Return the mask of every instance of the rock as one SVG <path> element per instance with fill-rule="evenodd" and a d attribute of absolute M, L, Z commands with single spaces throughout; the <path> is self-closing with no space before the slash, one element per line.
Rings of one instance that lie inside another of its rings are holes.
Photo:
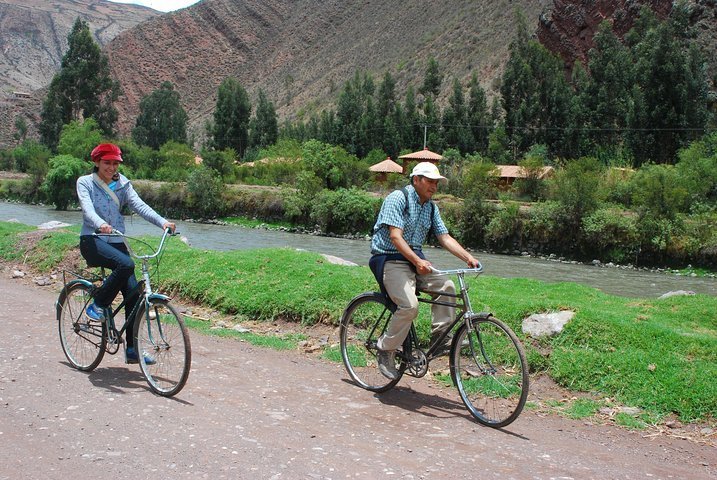
<path fill-rule="evenodd" d="M 67 227 L 71 225 L 69 224 L 57 221 L 50 221 L 39 225 L 37 229 L 43 230 L 47 230 L 51 229 Z"/>
<path fill-rule="evenodd" d="M 42 286 L 47 286 L 52 284 L 52 282 L 49 278 L 45 277 L 39 277 L 34 279 L 34 281 L 37 285 Z"/>
<path fill-rule="evenodd" d="M 624 414 L 632 416 L 636 416 L 640 414 L 641 412 L 640 408 L 634 407 L 630 407 L 624 406 L 626 407 L 620 407 L 619 411 Z"/>
<path fill-rule="evenodd" d="M 18 270 L 14 270 L 12 273 L 12 278 L 23 278 L 25 275 L 25 273 L 21 271 Z"/>
<path fill-rule="evenodd" d="M 660 299 L 664 299 L 669 298 L 675 296 L 690 296 L 695 295 L 695 291 L 678 290 L 674 291 L 668 292 L 657 298 Z"/>
<path fill-rule="evenodd" d="M 359 266 L 355 263 L 332 255 L 325 254 L 321 255 L 330 263 L 339 265 L 350 266 Z"/>
<path fill-rule="evenodd" d="M 561 332 L 563 328 L 574 316 L 575 312 L 566 310 L 558 312 L 541 314 L 533 314 L 523 320 L 522 325 L 522 332 L 533 337 L 552 336 Z"/>
<path fill-rule="evenodd" d="M 250 333 L 251 331 L 251 330 L 238 324 L 234 326 L 233 329 L 234 330 L 240 333 Z"/>

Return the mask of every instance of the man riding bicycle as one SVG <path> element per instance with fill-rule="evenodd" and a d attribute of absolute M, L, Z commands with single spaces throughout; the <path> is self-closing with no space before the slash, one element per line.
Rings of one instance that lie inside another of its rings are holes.
<path fill-rule="evenodd" d="M 438 208 L 431 200 L 440 182 L 444 183 L 448 180 L 440 174 L 438 168 L 430 162 L 422 162 L 415 166 L 410 176 L 411 185 L 390 193 L 384 201 L 373 230 L 370 266 L 383 290 L 397 307 L 391 318 L 387 330 L 378 340 L 378 362 L 381 373 L 389 379 L 399 378 L 395 360 L 395 352 L 403 343 L 418 312 L 418 301 L 415 288 L 455 294 L 455 286 L 452 280 L 431 273 L 431 262 L 426 259 L 421 247 L 432 229 L 441 246 L 474 268 L 480 263 L 451 236 L 441 218 Z M 455 312 L 453 307 L 432 305 L 432 338 L 437 338 L 453 320 Z M 436 300 L 455 303 L 454 297 L 438 296 Z"/>

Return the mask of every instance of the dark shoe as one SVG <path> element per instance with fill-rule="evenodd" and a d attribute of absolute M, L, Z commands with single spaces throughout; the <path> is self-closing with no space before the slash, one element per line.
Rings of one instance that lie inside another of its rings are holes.
<path fill-rule="evenodd" d="M 395 350 L 390 351 L 386 350 L 382 350 L 378 350 L 377 358 L 379 371 L 387 378 L 391 380 L 395 380 L 399 377 L 399 373 L 396 368 L 395 361 Z"/>
<path fill-rule="evenodd" d="M 137 351 L 134 347 L 128 347 L 125 351 L 125 362 L 128 364 L 135 364 L 139 363 L 139 359 Z M 154 358 L 145 352 L 143 352 L 144 359 L 145 365 L 153 365 L 157 362 Z"/>
<path fill-rule="evenodd" d="M 105 312 L 103 308 L 98 306 L 94 302 L 88 306 L 85 313 L 92 320 L 99 322 L 105 322 Z"/>

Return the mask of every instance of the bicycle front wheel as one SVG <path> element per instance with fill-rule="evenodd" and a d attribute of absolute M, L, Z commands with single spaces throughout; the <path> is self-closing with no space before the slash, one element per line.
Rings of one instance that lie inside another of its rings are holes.
<path fill-rule="evenodd" d="M 102 361 L 106 348 L 106 337 L 105 332 L 106 324 L 92 320 L 86 315 L 85 310 L 92 300 L 91 291 L 92 287 L 84 283 L 75 283 L 67 286 L 62 290 L 57 301 L 57 316 L 61 346 L 66 357 L 73 367 L 82 371 L 91 371 Z"/>
<path fill-rule="evenodd" d="M 361 387 L 371 391 L 380 392 L 388 390 L 397 384 L 404 369 L 399 369 L 399 378 L 392 380 L 384 376 L 378 369 L 377 354 L 377 340 L 384 331 L 392 313 L 384 296 L 377 293 L 365 293 L 353 299 L 344 312 L 342 316 L 340 327 L 340 345 L 343 362 L 351 378 Z"/>
<path fill-rule="evenodd" d="M 148 311 L 143 307 L 137 312 L 136 329 L 136 346 L 141 370 L 147 381 L 152 391 L 162 396 L 169 397 L 175 395 L 184 387 L 189 374 L 191 363 L 191 349 L 189 335 L 183 319 L 173 306 L 165 299 L 151 299 Z"/>
<path fill-rule="evenodd" d="M 528 367 L 523 347 L 512 330 L 501 321 L 491 316 L 473 319 L 471 329 L 465 324 L 457 331 L 452 344 L 450 360 L 451 375 L 464 404 L 480 424 L 496 428 L 503 427 L 514 421 L 520 414 L 527 398 L 529 385 Z"/>

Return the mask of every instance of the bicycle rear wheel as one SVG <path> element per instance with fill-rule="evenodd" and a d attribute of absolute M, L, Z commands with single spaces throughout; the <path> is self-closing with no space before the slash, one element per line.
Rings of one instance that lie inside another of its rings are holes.
<path fill-rule="evenodd" d="M 141 370 L 153 392 L 166 397 L 174 396 L 184 387 L 189 374 L 191 363 L 191 349 L 189 335 L 182 317 L 168 301 L 163 299 L 152 299 L 149 303 L 149 313 L 142 307 L 137 314 L 136 327 L 136 345 Z"/>
<path fill-rule="evenodd" d="M 503 427 L 514 421 L 520 414 L 527 398 L 529 385 L 528 367 L 523 347 L 511 329 L 501 321 L 491 316 L 485 318 L 476 318 L 472 320 L 472 330 L 465 324 L 457 331 L 452 344 L 450 360 L 451 376 L 465 405 L 478 422 L 484 425 L 496 428 Z"/>
<path fill-rule="evenodd" d="M 340 326 L 340 345 L 343 362 L 351 378 L 361 387 L 371 391 L 380 392 L 388 390 L 397 384 L 403 372 L 403 368 L 399 368 L 399 378 L 392 380 L 384 376 L 378 369 L 377 354 L 377 341 L 385 329 L 391 315 L 388 303 L 383 295 L 376 293 L 365 293 L 353 299 L 343 313 Z"/>
<path fill-rule="evenodd" d="M 61 346 L 66 357 L 73 367 L 82 371 L 91 371 L 101 362 L 106 350 L 106 324 L 91 320 L 84 311 L 92 300 L 92 287 L 84 283 L 75 283 L 67 286 L 61 291 L 57 301 L 57 316 Z"/>

